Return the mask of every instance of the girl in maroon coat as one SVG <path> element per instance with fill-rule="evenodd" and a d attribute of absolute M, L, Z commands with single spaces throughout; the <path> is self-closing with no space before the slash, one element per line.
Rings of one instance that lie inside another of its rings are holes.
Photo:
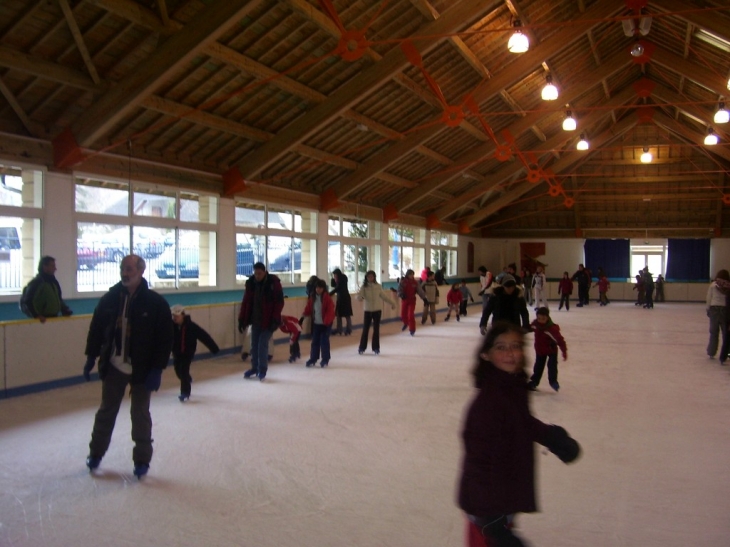
<path fill-rule="evenodd" d="M 570 296 L 572 295 L 573 289 L 573 283 L 567 271 L 565 271 L 563 277 L 559 283 L 558 288 L 558 292 L 561 296 L 558 310 L 563 309 L 562 308 L 565 303 L 566 311 L 569 311 Z"/>
<path fill-rule="evenodd" d="M 335 305 L 333 300 L 327 292 L 327 282 L 321 279 L 316 282 L 315 289 L 315 293 L 309 298 L 300 321 L 300 325 L 305 316 L 311 316 L 312 320 L 312 336 L 310 353 L 310 357 L 306 364 L 307 368 L 315 366 L 321 354 L 321 367 L 327 367 L 330 360 L 330 336 L 332 328 L 332 324 L 335 318 Z"/>
<path fill-rule="evenodd" d="M 460 311 L 462 299 L 462 294 L 459 283 L 454 283 L 451 288 L 447 293 L 447 301 L 448 309 L 445 321 L 449 321 L 452 310 L 455 312 L 457 322 L 460 321 Z"/>
<path fill-rule="evenodd" d="M 468 409 L 463 434 L 465 452 L 457 502 L 468 518 L 467 546 L 472 547 L 517 547 L 525 545 L 511 530 L 511 523 L 516 512 L 536 512 L 534 473 L 534 441 L 544 445 L 565 463 L 575 460 L 581 451 L 579 446 L 562 427 L 545 424 L 531 415 L 528 403 L 523 345 L 523 335 L 520 326 L 505 322 L 496 322 L 487 334 L 478 354 L 474 372 L 475 384 L 479 391 Z"/>

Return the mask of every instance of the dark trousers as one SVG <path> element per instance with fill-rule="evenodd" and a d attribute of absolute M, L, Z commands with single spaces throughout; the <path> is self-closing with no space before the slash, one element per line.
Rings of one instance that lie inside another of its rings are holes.
<path fill-rule="evenodd" d="M 181 383 L 181 395 L 189 396 L 191 393 L 191 386 L 192 380 L 190 373 L 191 360 L 184 357 L 174 360 L 174 369 L 177 376 Z"/>
<path fill-rule="evenodd" d="M 558 352 L 547 355 L 536 355 L 536 359 L 533 370 L 533 374 L 530 381 L 533 382 L 535 386 L 539 385 L 541 379 L 543 374 L 546 362 L 547 360 L 548 374 L 548 380 L 551 385 L 558 382 L 558 369 L 557 365 L 558 361 Z"/>
<path fill-rule="evenodd" d="M 514 535 L 511 530 L 510 516 L 506 515 L 499 515 L 484 517 L 477 517 L 469 515 L 467 539 L 468 547 L 528 547 L 519 537 Z"/>
<path fill-rule="evenodd" d="M 653 308 L 653 288 L 650 290 L 646 290 L 645 293 L 645 307 L 649 308 Z"/>
<path fill-rule="evenodd" d="M 315 362 L 319 359 L 321 351 L 322 363 L 328 363 L 331 357 L 330 350 L 330 341 L 331 325 L 317 324 L 313 324 L 312 331 L 312 336 L 310 352 L 310 361 Z"/>
<path fill-rule="evenodd" d="M 124 374 L 112 365 L 108 365 L 108 373 L 102 381 L 102 397 L 101 404 L 96 414 L 89 449 L 90 456 L 103 457 L 108 449 L 117 417 L 127 386 L 130 385 L 130 391 L 131 407 L 130 411 L 132 427 L 131 432 L 132 439 L 135 444 L 133 451 L 133 461 L 137 464 L 149 464 L 153 453 L 151 433 L 152 422 L 149 410 L 151 392 L 147 390 L 144 384 L 130 384 L 131 375 Z"/>
<path fill-rule="evenodd" d="M 265 329 L 256 325 L 251 325 L 251 361 L 253 370 L 257 371 L 259 377 L 266 375 L 268 368 L 268 354 L 269 342 L 273 334 L 271 330 Z"/>
<path fill-rule="evenodd" d="M 465 316 L 467 315 L 467 307 L 468 301 L 465 299 L 460 302 L 460 306 L 459 311 L 460 315 Z"/>
<path fill-rule="evenodd" d="M 370 327 L 372 323 L 373 330 L 372 343 L 372 350 L 376 352 L 380 351 L 379 333 L 382 311 L 378 310 L 379 311 L 364 311 L 364 323 L 359 347 L 359 351 L 364 352 L 367 347 Z"/>
<path fill-rule="evenodd" d="M 579 305 L 589 305 L 589 287 L 584 284 L 579 284 L 578 289 Z"/>
<path fill-rule="evenodd" d="M 565 304 L 566 310 L 569 310 L 570 302 L 570 295 L 564 294 L 562 294 L 561 297 L 559 307 L 558 309 L 561 309 Z"/>

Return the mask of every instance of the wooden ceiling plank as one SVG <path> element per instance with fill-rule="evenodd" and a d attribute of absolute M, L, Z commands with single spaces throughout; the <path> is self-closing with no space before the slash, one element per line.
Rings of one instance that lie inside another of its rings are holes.
<path fill-rule="evenodd" d="M 676 134 L 696 145 L 706 152 L 730 161 L 730 151 L 723 146 L 708 146 L 704 145 L 704 140 L 705 134 L 699 133 L 683 124 L 674 120 L 670 117 L 663 114 L 658 113 L 654 115 L 653 120 L 657 125 L 666 129 L 671 132 Z"/>
<path fill-rule="evenodd" d="M 529 182 L 524 182 L 519 185 L 477 212 L 463 220 L 469 227 L 473 227 L 478 223 L 497 212 L 536 187 L 536 185 Z M 639 118 L 633 117 L 627 117 L 607 131 L 593 138 L 594 148 L 600 148 L 636 126 Z M 570 167 L 577 162 L 586 160 L 592 152 L 584 153 L 577 151 L 565 155 L 550 167 L 559 177 L 560 172 Z"/>
<path fill-rule="evenodd" d="M 46 0 L 37 0 L 34 4 L 20 14 L 14 19 L 8 22 L 7 26 L 0 30 L 0 42 L 3 42 L 5 38 L 14 32 L 17 28 L 22 28 L 25 23 L 32 18 L 37 10 L 42 6 L 46 4 Z"/>
<path fill-rule="evenodd" d="M 228 2 L 212 4 L 189 25 L 189 29 L 171 36 L 151 55 L 123 80 L 105 94 L 85 112 L 84 116 L 73 125 L 71 130 L 80 146 L 89 147 L 132 109 L 148 96 L 171 74 L 176 71 L 207 45 L 218 38 L 248 13 L 259 5 L 262 0 L 229 0 Z"/>
<path fill-rule="evenodd" d="M 727 41 L 730 41 L 730 28 L 727 24 L 728 18 L 718 17 L 714 11 L 693 11 L 692 6 L 683 0 L 651 0 L 650 3 L 663 11 L 675 14 L 678 17 L 690 23 Z"/>
<path fill-rule="evenodd" d="M 434 177 L 419 185 L 418 190 L 409 193 L 396 202 L 395 206 L 398 211 L 404 210 L 424 197 L 431 191 L 438 189 L 460 175 L 462 171 L 457 169 L 445 174 Z M 623 53 L 619 52 L 610 58 L 601 66 L 587 73 L 584 81 L 603 81 L 611 75 L 627 66 L 630 62 Z M 493 142 L 489 142 L 469 150 L 454 160 L 455 164 L 466 169 L 471 167 L 481 159 L 487 159 L 492 157 L 496 148 Z M 508 129 L 516 139 L 543 117 L 543 113 L 533 112 L 511 124 Z M 606 104 L 624 105 L 634 95 L 634 91 L 630 88 L 623 91 Z M 585 90 L 584 86 L 567 88 L 563 90 L 564 100 L 571 101 L 580 96 Z M 384 155 L 389 153 L 385 151 Z"/>
<path fill-rule="evenodd" d="M 164 35 L 172 34 L 181 28 L 181 24 L 171 21 L 169 27 L 162 23 L 160 18 L 156 15 L 154 11 L 144 7 L 133 0 L 87 0 L 85 1 L 115 14 L 120 17 L 143 27 Z"/>
<path fill-rule="evenodd" d="M 569 26 L 557 36 L 550 38 L 532 50 L 524 54 L 504 71 L 479 87 L 475 93 L 475 99 L 478 104 L 484 103 L 502 90 L 528 74 L 547 57 L 554 54 L 567 44 L 578 38 L 586 32 L 586 28 L 578 29 L 574 26 Z M 418 146 L 448 129 L 438 122 L 438 117 L 425 129 L 413 132 L 400 142 L 396 143 L 372 160 L 366 163 L 352 175 L 332 186 L 333 190 L 338 197 L 343 198 L 367 182 L 369 178 L 384 170 Z M 613 14 L 619 8 L 610 0 L 600 0 L 580 17 L 594 25 L 599 21 Z M 624 54 L 622 60 L 618 62 L 618 52 L 611 60 L 611 67 L 618 63 L 623 67 L 629 62 Z M 532 120 L 528 127 L 535 124 L 541 117 L 533 117 L 529 115 L 522 119 Z M 424 196 L 419 194 L 418 200 Z"/>
<path fill-rule="evenodd" d="M 5 83 L 1 77 L 0 79 L 0 94 L 2 94 L 25 128 L 31 136 L 39 136 L 43 133 L 39 129 L 41 126 L 30 119 L 21 106 L 12 92 Z"/>
<path fill-rule="evenodd" d="M 83 61 L 92 79 L 97 85 L 102 82 L 99 76 L 92 60 L 80 29 L 75 19 L 67 0 L 57 0 L 62 10 L 67 23 Z"/>
<path fill-rule="evenodd" d="M 41 59 L 0 44 L 0 65 L 8 68 L 66 85 L 77 88 L 98 92 L 102 91 L 106 86 L 98 85 L 88 76 L 84 73 L 59 64 Z"/>
<path fill-rule="evenodd" d="M 657 45 L 652 56 L 651 61 L 663 66 L 710 90 L 719 95 L 727 94 L 727 79 L 719 75 L 708 70 L 700 70 L 696 64 Z"/>
<path fill-rule="evenodd" d="M 326 102 L 320 104 L 291 123 L 273 139 L 255 151 L 239 170 L 245 179 L 252 179 L 293 147 L 320 129 L 356 102 L 374 93 L 409 64 L 401 48 L 395 47 L 377 63 L 365 69 L 329 96 Z M 450 8 L 437 20 L 424 26 L 411 37 L 422 56 L 435 48 L 444 39 L 442 35 L 453 33 L 467 28 L 490 9 L 493 0 L 460 0 Z"/>
<path fill-rule="evenodd" d="M 166 26 L 170 24 L 170 20 L 165 0 L 157 0 L 157 4 L 160 17 L 162 24 Z"/>

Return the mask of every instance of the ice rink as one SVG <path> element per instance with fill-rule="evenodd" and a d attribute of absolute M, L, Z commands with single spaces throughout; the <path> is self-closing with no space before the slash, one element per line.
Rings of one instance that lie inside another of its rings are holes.
<path fill-rule="evenodd" d="M 464 545 L 464 518 L 454 502 L 461 457 L 460 432 L 464 409 L 474 395 L 469 374 L 479 342 L 478 306 L 471 306 L 469 317 L 445 323 L 442 311 L 435 326 L 419 326 L 414 338 L 400 331 L 400 323 L 384 325 L 381 355 L 357 354 L 358 330 L 350 337 L 333 337 L 333 356 L 328 368 L 305 369 L 304 360 L 288 365 L 286 346 L 279 345 L 265 383 L 243 380 L 244 365 L 236 354 L 192 363 L 193 393 L 189 403 L 178 402 L 179 383 L 170 367 L 164 374 L 162 388 L 152 399 L 154 454 L 149 475 L 140 482 L 133 476 L 128 399 L 121 408 L 110 450 L 94 475 L 85 466 L 91 428 L 100 397 L 99 381 L 0 401 L 0 547 L 244 546 L 249 547 L 451 547 Z M 630 301 L 557 311 L 557 302 L 551 302 L 552 319 L 560 325 L 569 347 L 569 361 L 560 363 L 560 393 L 554 393 L 544 380 L 532 398 L 533 413 L 542 420 L 562 425 L 583 445 L 583 458 L 568 466 L 536 445 L 539 513 L 518 517 L 518 532 L 530 545 L 549 547 L 675 546 L 718 547 L 730 544 L 730 369 L 707 357 L 708 321 L 702 304 L 657 304 L 654 310 L 637 309 Z M 534 353 L 529 335 L 527 355 L 530 370 Z M 309 342 L 304 340 L 301 353 L 308 354 Z"/>

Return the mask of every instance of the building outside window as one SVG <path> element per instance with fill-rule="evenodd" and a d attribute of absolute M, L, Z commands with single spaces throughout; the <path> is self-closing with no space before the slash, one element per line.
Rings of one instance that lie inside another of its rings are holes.
<path fill-rule="evenodd" d="M 235 210 L 236 238 L 236 282 L 241 285 L 253 272 L 253 264 L 257 262 L 265 263 L 268 271 L 278 276 L 283 284 L 295 284 L 304 283 L 312 275 L 316 275 L 316 249 L 317 213 L 244 202 L 237 202 Z M 301 237 L 308 234 L 313 237 Z"/>
<path fill-rule="evenodd" d="M 454 234 L 432 230 L 430 233 L 430 241 L 431 245 L 430 250 L 431 262 L 430 266 L 433 272 L 441 268 L 445 268 L 445 275 L 448 277 L 453 277 L 458 275 L 457 267 L 458 263 L 458 236 Z"/>
<path fill-rule="evenodd" d="M 425 245 L 426 237 L 426 233 L 425 229 L 396 225 L 391 225 L 388 232 L 389 246 L 389 277 L 393 279 L 404 276 L 407 270 L 412 269 L 418 277 L 422 269 L 431 262 L 426 260 L 426 249 Z"/>
<path fill-rule="evenodd" d="M 43 212 L 43 195 L 44 173 L 40 170 L 4 164 L 0 164 L 0 294 L 18 294 L 27 283 L 36 275 L 41 249 L 41 219 Z"/>
<path fill-rule="evenodd" d="M 218 226 L 218 197 L 188 191 L 164 189 L 134 183 L 131 189 L 128 182 L 81 178 L 77 178 L 75 188 L 75 205 L 77 225 L 77 291 L 84 292 L 105 290 L 119 280 L 119 262 L 125 256 L 133 252 L 145 259 L 147 266 L 145 276 L 151 286 L 157 289 L 172 289 L 216 286 L 216 234 Z"/>

